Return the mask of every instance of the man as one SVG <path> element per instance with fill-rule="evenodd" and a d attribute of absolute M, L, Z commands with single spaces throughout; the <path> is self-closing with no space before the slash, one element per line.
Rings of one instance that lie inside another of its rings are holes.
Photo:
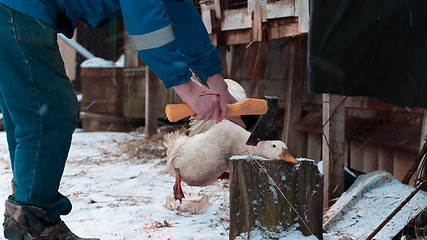
<path fill-rule="evenodd" d="M 214 119 L 220 121 L 226 117 L 226 104 L 235 102 L 220 74 L 222 68 L 216 47 L 212 45 L 202 22 L 191 0 L 5 0 L 0 0 L 0 43 L 2 47 L 0 51 L 0 107 L 3 114 L 9 149 L 15 188 L 14 192 L 6 201 L 4 232 L 6 239 L 82 239 L 73 234 L 60 219 L 60 215 L 68 214 L 71 210 L 71 202 L 58 192 L 59 185 L 70 146 L 72 134 L 76 128 L 78 105 L 72 85 L 66 76 L 63 63 L 58 49 L 56 33 L 60 32 L 71 38 L 78 19 L 94 27 L 105 26 L 118 16 L 122 14 L 128 32 L 141 58 L 157 75 L 164 83 L 165 87 L 172 87 L 187 104 L 196 112 L 195 119 L 202 120 Z M 189 80 L 194 71 L 210 88 L 204 88 Z M 230 119 L 243 127 L 244 125 L 240 118 L 236 117 Z"/>

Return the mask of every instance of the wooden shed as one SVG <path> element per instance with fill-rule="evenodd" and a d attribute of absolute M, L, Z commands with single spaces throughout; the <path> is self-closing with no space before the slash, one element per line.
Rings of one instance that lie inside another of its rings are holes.
<path fill-rule="evenodd" d="M 307 36 L 309 19 L 308 0 L 207 0 L 201 1 L 193 0 L 210 35 L 212 42 L 218 46 L 224 67 L 223 77 L 231 78 L 242 84 L 250 97 L 278 96 L 280 100 L 280 107 L 276 121 L 281 137 L 288 145 L 292 154 L 298 157 L 305 157 L 319 161 L 328 157 L 331 147 L 328 143 L 329 133 L 325 133 L 324 122 L 338 124 L 343 131 L 335 133 L 339 136 L 336 143 L 343 150 L 339 154 L 342 164 L 363 172 L 382 170 L 392 173 L 400 181 L 411 166 L 419 150 L 424 134 L 422 134 L 423 117 L 424 109 L 396 107 L 372 97 L 350 97 L 314 94 L 307 92 Z M 126 78 L 132 77 L 131 72 L 139 68 L 144 68 L 127 40 L 126 51 Z M 147 86 L 145 88 L 147 101 L 151 101 L 149 95 L 156 93 L 157 85 Z M 341 118 L 330 117 L 337 111 L 341 113 Z M 328 109 L 331 116 L 324 118 Z M 328 183 L 328 175 L 333 173 L 326 173 L 325 180 Z M 337 195 L 344 189 L 340 186 Z M 332 131 L 336 130 L 334 124 Z"/>
<path fill-rule="evenodd" d="M 372 97 L 349 97 L 324 94 L 312 94 L 307 91 L 307 35 L 309 19 L 309 0 L 211 0 L 200 2 L 200 12 L 213 42 L 218 45 L 225 69 L 224 75 L 241 83 L 251 97 L 278 96 L 280 100 L 280 109 L 276 120 L 282 138 L 295 156 L 305 157 L 319 161 L 331 157 L 331 148 L 335 148 L 329 140 L 334 141 L 339 151 L 338 156 L 341 160 L 334 159 L 324 165 L 326 186 L 332 183 L 333 189 L 325 188 L 325 194 L 334 191 L 335 195 L 325 199 L 326 201 L 340 195 L 345 187 L 337 185 L 335 177 L 343 179 L 343 170 L 337 170 L 336 166 L 344 165 L 365 173 L 381 170 L 391 173 L 401 181 L 413 163 L 423 141 L 423 109 L 397 107 Z M 334 123 L 328 133 L 323 127 Z M 342 116 L 338 118 L 334 115 L 337 111 Z M 329 136 L 336 133 L 336 137 Z M 332 171 L 328 171 L 328 166 Z"/>

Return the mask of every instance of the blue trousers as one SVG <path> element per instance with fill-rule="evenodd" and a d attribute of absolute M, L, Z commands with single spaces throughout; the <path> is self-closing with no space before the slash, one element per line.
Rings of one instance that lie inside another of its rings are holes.
<path fill-rule="evenodd" d="M 24 204 L 33 205 L 44 209 L 49 217 L 53 220 L 59 219 L 60 215 L 68 214 L 71 210 L 71 203 L 67 198 L 58 192 L 60 182 L 68 154 L 72 136 L 77 124 L 78 103 L 72 84 L 66 76 L 63 62 L 58 48 L 56 32 L 50 25 L 12 10 L 0 3 L 0 107 L 3 114 L 15 187 L 15 201 Z"/>

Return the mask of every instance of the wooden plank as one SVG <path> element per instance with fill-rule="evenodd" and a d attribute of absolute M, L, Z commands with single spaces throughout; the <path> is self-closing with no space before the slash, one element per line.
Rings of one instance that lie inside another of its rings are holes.
<path fill-rule="evenodd" d="M 297 165 L 279 160 L 248 159 L 249 157 L 242 156 L 240 157 L 233 157 L 230 162 L 231 169 L 230 173 L 230 230 L 229 239 L 281 239 L 286 235 L 286 231 L 296 226 L 305 236 L 313 235 L 322 240 L 322 188 L 323 186 L 322 177 L 317 168 L 317 165 L 310 161 L 302 161 Z M 258 238 L 253 236 L 256 231 Z"/>
<path fill-rule="evenodd" d="M 350 163 L 349 154 L 350 148 L 348 139 L 345 139 L 344 144 L 344 165 L 347 167 L 349 167 Z"/>
<path fill-rule="evenodd" d="M 157 102 L 159 86 L 157 77 L 152 70 L 147 67 L 146 72 L 146 97 L 145 102 L 146 100 L 145 109 L 145 132 L 146 136 L 150 136 L 157 133 L 158 122 L 157 117 L 157 110 L 158 100 Z"/>
<path fill-rule="evenodd" d="M 225 36 L 226 42 L 227 45 L 231 45 L 244 44 L 250 43 L 252 40 L 252 30 L 250 29 L 245 29 L 243 30 L 239 30 L 229 31 L 223 32 Z"/>
<path fill-rule="evenodd" d="M 235 9 L 225 10 L 224 13 L 224 17 L 222 21 L 221 22 L 221 30 L 224 31 L 232 30 L 245 29 L 251 28 L 252 26 L 251 16 L 246 8 L 242 9 Z"/>
<path fill-rule="evenodd" d="M 393 166 L 394 150 L 389 148 L 383 147 L 379 147 L 378 154 L 378 170 L 381 171 L 385 171 L 390 173 L 393 174 Z"/>
<path fill-rule="evenodd" d="M 420 150 L 418 149 L 421 131 L 421 126 L 404 122 L 393 122 L 389 121 L 389 114 L 383 115 L 377 111 L 373 111 L 375 114 L 369 116 L 354 114 L 350 117 L 347 113 L 353 110 L 355 110 L 346 108 L 346 115 L 346 138 L 374 144 L 392 149 L 397 149 L 409 151 L 417 154 Z M 321 134 L 321 115 L 314 110 L 309 110 L 312 112 L 307 115 L 296 123 L 294 127 L 298 130 L 308 132 Z M 383 117 L 387 115 L 387 119 Z M 399 116 L 399 118 L 403 118 L 403 116 Z M 413 115 L 409 115 L 408 118 Z"/>
<path fill-rule="evenodd" d="M 134 118 L 141 119 L 145 118 L 145 89 L 146 85 L 145 80 L 147 67 L 141 67 L 137 68 L 128 68 L 124 69 L 124 85 L 123 90 L 124 94 L 123 99 L 123 115 L 128 118 Z"/>
<path fill-rule="evenodd" d="M 320 135 L 312 133 L 309 133 L 308 136 L 307 153 L 307 157 L 308 159 L 312 159 L 318 162 L 322 159 L 321 156 L 322 137 Z"/>
<path fill-rule="evenodd" d="M 293 0 L 283 0 L 279 1 L 276 1 L 265 4 L 265 9 L 266 7 L 265 15 L 267 16 L 263 17 L 267 20 L 281 18 L 290 17 L 295 15 L 295 1 Z"/>
<path fill-rule="evenodd" d="M 303 34 L 298 30 L 298 22 L 296 22 L 292 19 L 288 19 L 284 20 L 284 19 L 279 20 L 271 21 L 267 23 L 263 24 L 262 28 L 264 28 L 267 32 L 266 34 L 269 40 L 290 37 L 292 37 Z M 246 44 L 252 42 L 253 38 L 253 33 L 252 29 L 239 29 L 237 30 L 223 31 L 222 34 L 224 34 L 225 41 L 227 45 Z M 215 42 L 215 36 L 211 36 L 211 40 Z"/>
<path fill-rule="evenodd" d="M 227 59 L 226 55 L 228 46 L 225 44 L 225 40 L 220 28 L 221 28 L 221 22 L 215 17 L 216 13 L 214 10 L 210 11 L 212 22 L 212 31 L 216 36 L 216 43 L 221 61 L 221 64 L 225 70 L 221 72 L 224 78 L 228 78 L 228 66 Z M 216 1 L 219 2 L 218 0 Z"/>
<path fill-rule="evenodd" d="M 266 27 L 267 29 L 267 33 L 268 39 L 275 39 L 282 38 L 291 37 L 302 34 L 298 29 L 298 24 L 297 22 L 293 22 L 293 19 L 289 19 L 285 20 L 279 20 L 270 22 Z"/>
<path fill-rule="evenodd" d="M 297 150 L 296 157 L 300 157 L 305 158 L 307 157 L 307 153 L 308 139 L 308 133 L 304 132 L 299 132 L 298 145 Z"/>
<path fill-rule="evenodd" d="M 377 146 L 368 142 L 365 146 L 364 149 L 364 155 L 363 153 L 364 160 L 363 158 L 364 164 L 364 171 L 362 172 L 368 173 L 373 172 L 378 170 L 378 150 Z"/>
<path fill-rule="evenodd" d="M 410 108 L 398 107 L 380 100 L 374 97 L 348 97 L 345 104 L 346 108 L 360 108 L 372 114 L 376 114 L 371 112 L 375 110 L 384 111 L 397 113 L 416 114 L 423 114 L 423 108 Z M 308 98 L 306 103 L 317 104 L 319 105 L 322 104 L 322 100 L 319 94 L 310 94 Z"/>
<path fill-rule="evenodd" d="M 146 115 L 146 78 L 146 66 L 142 67 L 134 68 L 128 68 L 123 70 L 124 74 L 123 99 L 123 113 L 124 117 L 129 118 L 133 120 L 138 119 L 142 121 Z M 164 111 L 166 105 L 171 104 L 182 103 L 182 101 L 178 95 L 174 92 L 172 88 L 166 89 L 162 86 L 163 82 L 157 78 L 157 83 L 159 87 L 157 94 L 157 117 L 160 118 L 166 119 Z"/>
<path fill-rule="evenodd" d="M 364 152 L 363 148 L 364 146 L 363 142 L 361 142 L 356 140 L 352 140 L 351 142 L 350 140 L 350 167 L 356 170 L 363 172 L 364 168 L 364 159 L 363 161 Z"/>
<path fill-rule="evenodd" d="M 394 152 L 393 165 L 394 167 L 393 172 L 394 178 L 395 176 L 397 180 L 402 181 L 407 172 L 411 166 L 417 154 L 413 154 L 406 151 L 395 150 Z M 409 183 L 409 185 L 413 185 L 416 174 L 414 174 L 411 179 Z"/>
<path fill-rule="evenodd" d="M 248 11 L 252 11 L 254 15 L 253 17 L 255 22 L 259 20 L 254 18 L 260 18 L 262 22 L 266 22 L 268 20 L 275 20 L 280 18 L 284 18 L 296 16 L 295 11 L 295 5 L 293 0 L 288 0 L 276 1 L 266 4 L 265 1 L 255 0 L 252 3 L 252 9 L 243 8 L 239 9 L 228 9 L 224 11 L 221 24 L 221 30 L 224 31 L 252 28 L 254 26 L 252 20 L 252 14 L 249 14 Z M 202 4 L 203 7 L 202 16 L 206 25 L 207 29 L 210 30 L 210 25 L 208 22 L 208 17 L 203 14 L 208 8 L 206 4 Z M 307 1 L 307 5 L 309 0 L 304 0 Z M 258 10 L 258 6 L 260 7 Z M 308 10 L 306 13 L 308 14 Z"/>
<path fill-rule="evenodd" d="M 324 206 L 329 207 L 329 201 L 338 197 L 344 192 L 344 152 L 345 118 L 344 97 L 339 95 L 323 94 L 323 126 L 322 155 L 323 161 L 324 183 Z"/>
<path fill-rule="evenodd" d="M 64 62 L 64 65 L 67 77 L 72 81 L 76 80 L 76 62 L 77 64 L 76 57 L 77 57 L 76 53 L 77 53 L 75 49 L 66 43 L 63 39 L 59 37 L 57 43 L 58 41 L 58 45 L 60 53 Z M 76 40 L 77 31 L 75 31 L 75 35 L 73 36 L 73 40 Z"/>
<path fill-rule="evenodd" d="M 289 50 L 288 65 L 288 73 L 286 77 L 286 80 L 288 84 L 287 88 L 286 99 L 285 117 L 284 122 L 284 126 L 281 138 L 287 145 L 289 149 L 290 153 L 295 155 L 298 153 L 298 149 L 300 142 L 300 138 L 302 137 L 302 133 L 294 128 L 293 125 L 301 118 L 302 110 L 302 100 L 304 88 L 303 89 L 304 84 L 301 82 L 305 79 L 296 77 L 301 75 L 295 74 L 293 73 L 297 70 L 296 65 L 298 60 L 296 56 L 296 51 L 297 43 L 295 39 L 289 42 L 288 46 Z"/>
<path fill-rule="evenodd" d="M 97 113 L 119 117 L 123 117 L 123 68 L 81 68 L 82 93 L 83 97 L 81 104 L 81 108 L 83 112 Z"/>
<path fill-rule="evenodd" d="M 421 150 L 426 140 L 427 136 L 427 111 L 425 110 L 424 110 L 422 123 L 421 136 L 420 143 L 420 147 L 419 149 Z"/>
<path fill-rule="evenodd" d="M 139 58 L 135 48 L 132 43 L 128 34 L 126 31 L 123 35 L 124 39 L 124 45 L 125 51 L 124 49 L 125 57 L 125 68 L 133 68 L 138 66 L 138 58 Z"/>
<path fill-rule="evenodd" d="M 85 132 L 101 131 L 128 132 L 133 130 L 131 124 L 130 120 L 127 118 L 119 117 L 115 116 L 96 113 L 86 112 L 80 112 L 80 117 L 82 121 L 82 127 Z"/>
<path fill-rule="evenodd" d="M 268 1 L 262 0 L 261 1 L 261 8 L 262 14 L 261 12 L 262 19 L 263 24 L 265 22 L 267 22 L 267 6 L 269 5 Z M 282 3 L 285 0 L 281 0 Z M 294 0 L 290 0 L 292 1 Z"/>
<path fill-rule="evenodd" d="M 309 0 L 295 0 L 295 13 L 297 17 L 298 15 L 298 28 L 300 32 L 302 32 L 307 33 L 309 28 Z"/>
<path fill-rule="evenodd" d="M 212 4 L 209 3 L 211 2 L 204 1 L 200 3 L 201 10 L 201 14 L 202 20 L 209 35 L 210 34 L 212 33 L 212 22 L 210 10 L 212 9 Z"/>
<path fill-rule="evenodd" d="M 253 0 L 253 9 L 252 14 L 253 18 L 252 25 L 252 41 L 262 41 L 263 36 L 262 23 L 262 17 L 261 0 Z"/>

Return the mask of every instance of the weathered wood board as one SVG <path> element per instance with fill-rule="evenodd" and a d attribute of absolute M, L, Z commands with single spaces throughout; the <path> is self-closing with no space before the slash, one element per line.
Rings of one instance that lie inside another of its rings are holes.
<path fill-rule="evenodd" d="M 323 177 L 319 172 L 315 161 L 299 159 L 300 163 L 296 164 L 285 162 L 281 160 L 270 160 L 262 158 L 245 156 L 231 157 L 230 194 L 230 239 L 234 239 L 241 234 L 249 239 L 255 235 L 260 236 L 264 239 L 277 239 L 286 235 L 286 231 L 295 228 L 305 235 L 314 235 L 322 240 Z M 264 168 L 268 174 L 265 173 Z"/>

